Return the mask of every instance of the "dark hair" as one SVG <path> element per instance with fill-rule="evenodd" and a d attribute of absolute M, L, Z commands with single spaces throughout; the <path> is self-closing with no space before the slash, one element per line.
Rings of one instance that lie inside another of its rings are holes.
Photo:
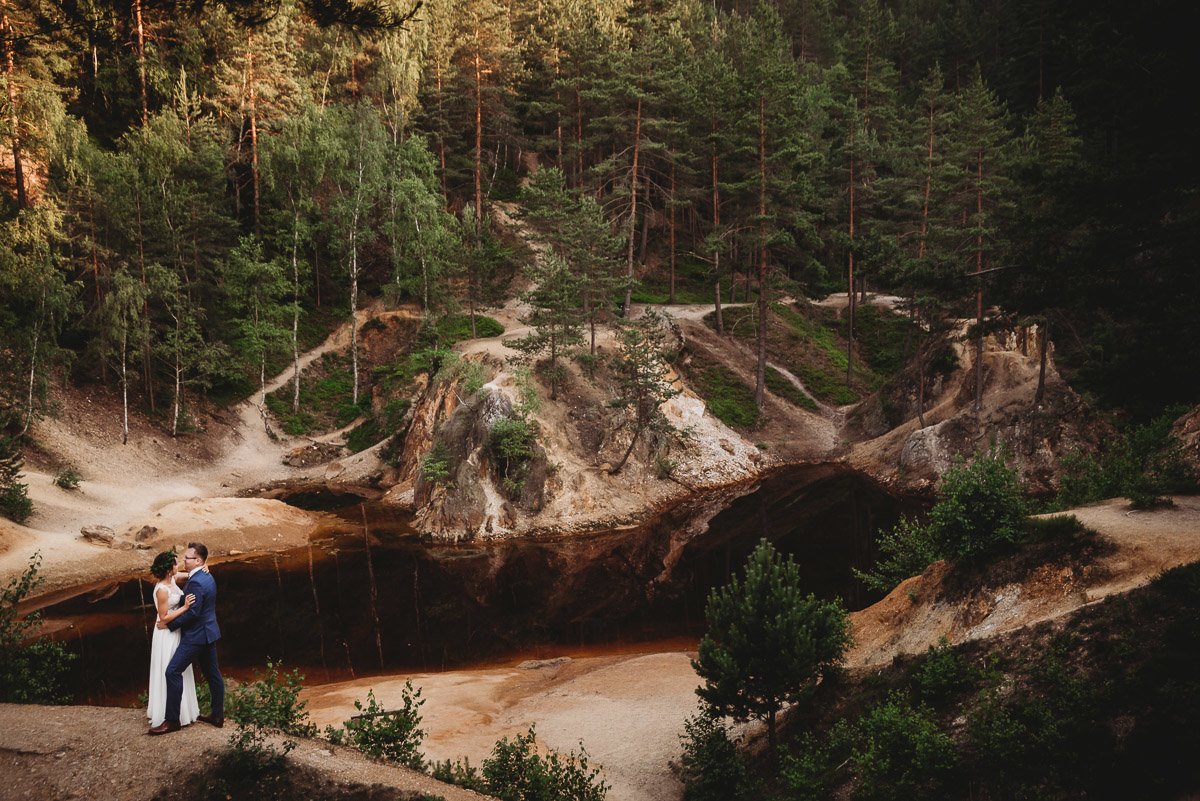
<path fill-rule="evenodd" d="M 197 542 L 189 542 L 187 547 L 195 551 L 202 561 L 206 561 L 208 556 L 208 549 L 203 543 Z"/>
<path fill-rule="evenodd" d="M 155 558 L 150 568 L 150 573 L 161 580 L 174 571 L 176 560 L 176 554 L 174 548 L 159 553 Z"/>

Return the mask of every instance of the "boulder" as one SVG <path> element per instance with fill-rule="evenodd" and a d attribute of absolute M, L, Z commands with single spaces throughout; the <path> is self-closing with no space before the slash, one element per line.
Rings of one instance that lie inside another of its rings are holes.
<path fill-rule="evenodd" d="M 113 545 L 115 538 L 115 532 L 112 528 L 102 525 L 83 526 L 80 531 L 82 539 L 92 543 L 108 547 Z"/>
<path fill-rule="evenodd" d="M 142 543 L 146 542 L 158 536 L 159 530 L 156 526 L 145 525 L 134 534 L 134 538 L 135 542 Z"/>

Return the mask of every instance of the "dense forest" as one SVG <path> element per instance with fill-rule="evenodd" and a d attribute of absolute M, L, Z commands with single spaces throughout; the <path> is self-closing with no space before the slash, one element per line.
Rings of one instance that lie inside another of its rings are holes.
<path fill-rule="evenodd" d="M 268 2 L 0 0 L 0 101 L 0 424 L 17 434 L 45 407 L 48 383 L 60 376 L 109 386 L 176 432 L 196 398 L 245 396 L 302 350 L 304 338 L 374 296 L 417 304 L 432 316 L 471 311 L 493 300 L 511 270 L 493 209 L 522 198 L 568 232 L 554 246 L 589 288 L 582 301 L 586 315 L 620 314 L 632 301 L 713 303 L 744 300 L 886 289 L 902 296 L 931 339 L 962 317 L 978 318 L 972 333 L 1031 322 L 1046 327 L 1074 382 L 1099 401 L 1141 418 L 1190 397 L 1200 361 L 1197 175 L 1197 105 L 1186 101 L 1197 64 L 1180 3 L 880 0 L 720 0 L 426 0 L 418 5 L 348 4 L 326 0 Z"/>

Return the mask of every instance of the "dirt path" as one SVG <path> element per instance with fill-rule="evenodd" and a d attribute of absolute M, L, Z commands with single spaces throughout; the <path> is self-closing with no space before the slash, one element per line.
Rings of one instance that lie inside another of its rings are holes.
<path fill-rule="evenodd" d="M 160 793 L 171 798 L 173 784 L 212 763 L 211 751 L 226 746 L 231 728 L 219 730 L 197 722 L 170 736 L 148 737 L 144 710 L 81 706 L 61 707 L 0 704 L 0 776 L 0 800 L 48 801 L 62 799 L 121 801 L 143 801 Z M 340 785 L 379 785 L 407 793 L 423 793 L 453 801 L 478 801 L 486 796 L 441 783 L 417 771 L 374 763 L 351 749 L 335 747 L 318 740 L 301 740 L 291 759 L 317 769 Z"/>

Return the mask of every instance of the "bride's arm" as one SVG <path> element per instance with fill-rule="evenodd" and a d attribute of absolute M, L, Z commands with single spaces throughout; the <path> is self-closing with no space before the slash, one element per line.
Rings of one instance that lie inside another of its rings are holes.
<path fill-rule="evenodd" d="M 158 619 L 156 625 L 165 628 L 167 624 L 186 612 L 196 598 L 191 594 L 186 596 L 182 605 L 174 611 L 169 610 L 168 594 L 165 588 L 155 588 L 155 600 Z"/>

